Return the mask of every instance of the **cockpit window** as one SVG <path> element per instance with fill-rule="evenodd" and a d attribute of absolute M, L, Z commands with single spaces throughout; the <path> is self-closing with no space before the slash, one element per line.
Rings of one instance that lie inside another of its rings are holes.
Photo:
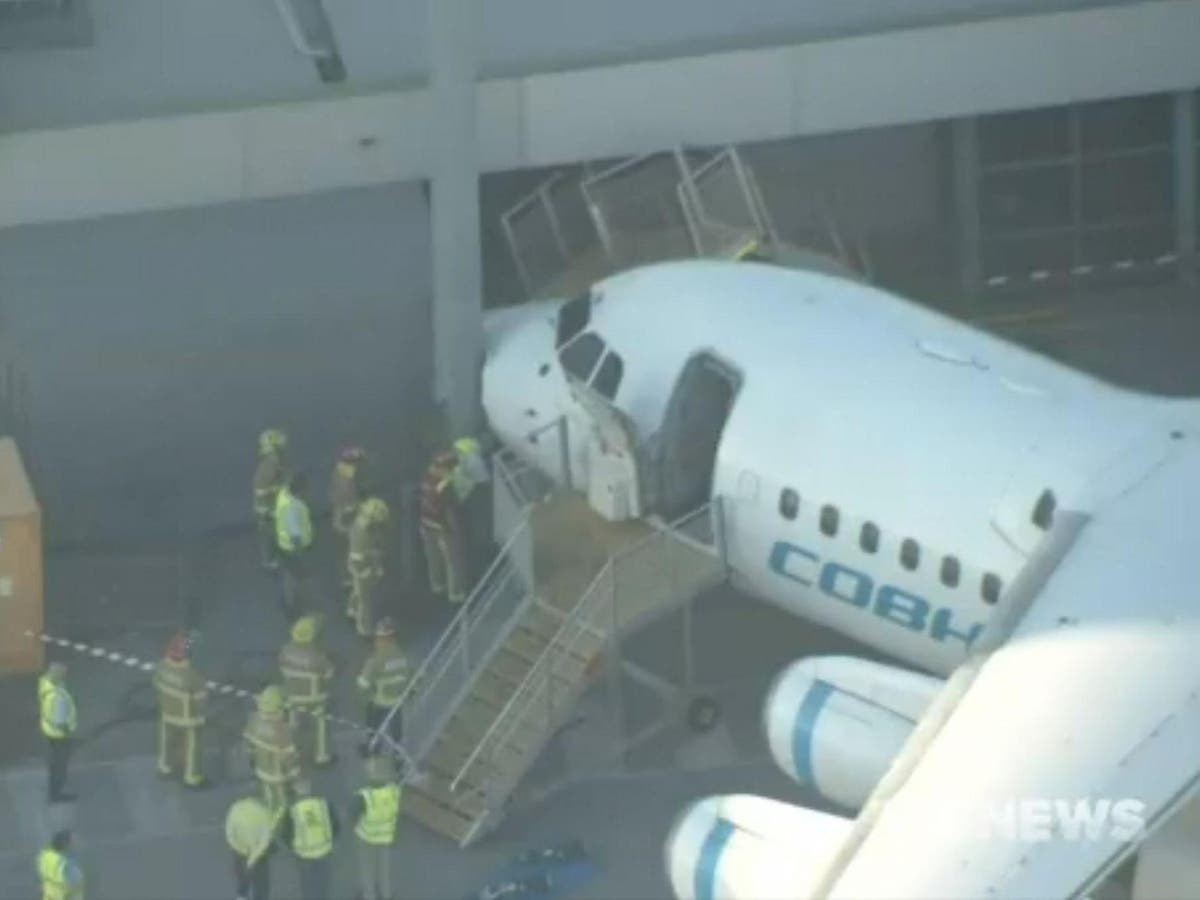
<path fill-rule="evenodd" d="M 603 396 L 610 400 L 614 399 L 623 374 L 623 359 L 614 351 L 609 351 L 604 357 L 590 385 Z"/>
<path fill-rule="evenodd" d="M 565 371 L 584 382 L 588 381 L 605 347 L 603 342 L 594 332 L 584 332 L 559 351 L 559 360 Z"/>
<path fill-rule="evenodd" d="M 565 344 L 584 330 L 590 322 L 591 308 L 591 296 L 589 291 L 565 303 L 559 308 L 555 349 L 562 348 Z"/>

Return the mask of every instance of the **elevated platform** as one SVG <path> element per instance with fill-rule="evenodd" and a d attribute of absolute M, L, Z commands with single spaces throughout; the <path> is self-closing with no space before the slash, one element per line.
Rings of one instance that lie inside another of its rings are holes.
<path fill-rule="evenodd" d="M 501 820 L 508 799 L 549 742 L 620 637 L 648 621 L 677 608 L 726 576 L 720 540 L 703 543 L 673 528 L 641 522 L 608 522 L 596 515 L 581 496 L 561 492 L 530 506 L 498 559 L 419 670 L 400 706 L 405 722 L 405 746 L 421 773 L 409 784 L 404 807 L 412 818 L 465 847 Z M 719 513 L 719 504 L 693 513 L 694 522 Z M 699 529 L 702 534 L 721 535 L 719 526 Z"/>

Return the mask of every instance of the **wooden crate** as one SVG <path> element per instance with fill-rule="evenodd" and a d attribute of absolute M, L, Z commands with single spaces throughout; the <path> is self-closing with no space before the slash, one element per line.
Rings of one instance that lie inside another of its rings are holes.
<path fill-rule="evenodd" d="M 42 641 L 27 636 L 26 631 L 40 636 L 43 628 L 43 561 L 41 512 L 15 442 L 10 438 L 0 438 L 0 675 L 39 672 L 45 664 Z"/>

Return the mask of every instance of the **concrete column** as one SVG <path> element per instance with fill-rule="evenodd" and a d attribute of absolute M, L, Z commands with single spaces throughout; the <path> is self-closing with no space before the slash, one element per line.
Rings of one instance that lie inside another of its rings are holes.
<path fill-rule="evenodd" d="M 961 284 L 969 296 L 976 297 L 982 282 L 980 198 L 980 172 L 977 118 L 958 118 L 952 122 L 954 214 Z"/>
<path fill-rule="evenodd" d="M 434 392 L 452 436 L 473 431 L 480 425 L 479 370 L 483 352 L 481 255 L 476 85 L 481 21 L 481 0 L 430 0 L 427 4 L 431 46 L 430 126 L 432 162 L 431 219 L 434 295 L 433 300 Z"/>
<path fill-rule="evenodd" d="M 1175 94 L 1173 141 L 1176 250 L 1181 262 L 1180 270 L 1188 284 L 1195 284 L 1197 276 L 1197 129 L 1196 94 L 1186 91 Z"/>

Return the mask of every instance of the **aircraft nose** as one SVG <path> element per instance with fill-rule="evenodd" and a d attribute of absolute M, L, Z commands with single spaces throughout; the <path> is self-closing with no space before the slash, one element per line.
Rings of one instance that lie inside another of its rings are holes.
<path fill-rule="evenodd" d="M 529 434 L 553 421 L 559 414 L 559 394 L 563 387 L 554 354 L 554 312 L 557 306 L 556 301 L 545 301 L 494 311 L 485 318 L 487 352 L 482 377 L 482 401 L 491 429 L 503 443 L 515 449 L 527 442 Z"/>

